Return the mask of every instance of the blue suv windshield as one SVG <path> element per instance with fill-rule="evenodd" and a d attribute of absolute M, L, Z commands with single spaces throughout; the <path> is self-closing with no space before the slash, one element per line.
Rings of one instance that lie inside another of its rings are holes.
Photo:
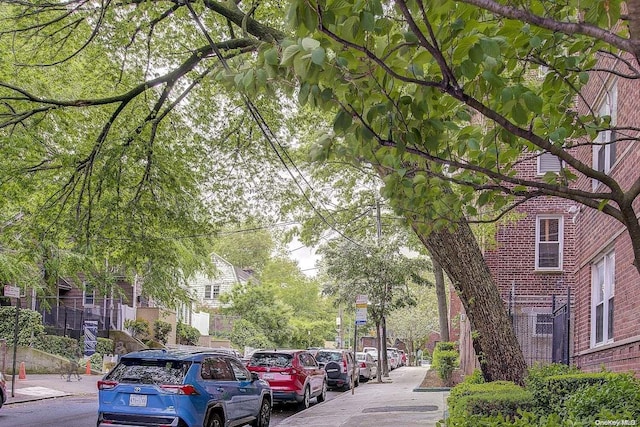
<path fill-rule="evenodd" d="M 124 359 L 104 378 L 122 383 L 157 384 L 171 384 L 175 385 L 182 384 L 185 376 L 192 362 L 186 361 L 165 360 Z"/>

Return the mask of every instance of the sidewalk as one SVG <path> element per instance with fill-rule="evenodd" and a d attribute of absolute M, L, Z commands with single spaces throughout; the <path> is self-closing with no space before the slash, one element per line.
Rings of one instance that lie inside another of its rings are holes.
<path fill-rule="evenodd" d="M 12 376 L 5 376 L 8 399 L 5 405 L 9 405 L 32 401 L 72 395 L 97 395 L 97 381 L 103 377 L 100 375 L 81 375 L 79 381 L 73 378 L 69 382 L 59 374 L 27 374 L 25 379 L 19 379 L 17 374 L 15 378 L 14 396 L 12 396 Z"/>
<path fill-rule="evenodd" d="M 370 382 L 354 389 L 354 393 L 347 391 L 335 399 L 319 404 L 313 405 L 308 409 L 292 416 L 278 423 L 278 427 L 338 427 L 342 426 L 357 427 L 401 427 L 434 427 L 437 421 L 444 419 L 446 410 L 446 400 L 449 391 L 414 391 L 421 383 L 428 369 L 422 367 L 403 367 L 391 372 L 389 378 L 382 383 Z"/>

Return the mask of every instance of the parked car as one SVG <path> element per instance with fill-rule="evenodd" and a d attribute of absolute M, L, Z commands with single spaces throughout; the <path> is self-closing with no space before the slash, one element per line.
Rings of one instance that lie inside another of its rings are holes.
<path fill-rule="evenodd" d="M 324 369 L 319 366 L 316 360 L 308 350 L 262 350 L 254 352 L 246 366 L 249 371 L 257 373 L 261 378 L 270 384 L 275 402 L 297 402 L 302 408 L 309 408 L 310 400 L 315 397 L 318 404 L 326 399 L 327 384 L 327 375 Z"/>
<path fill-rule="evenodd" d="M 356 388 L 359 384 L 359 375 L 357 370 L 356 375 L 352 380 L 355 364 L 352 351 L 344 349 L 322 349 L 317 351 L 315 358 L 322 368 L 323 367 L 327 374 L 327 379 L 329 388 L 343 388 L 347 390 L 351 388 L 352 381 Z"/>
<path fill-rule="evenodd" d="M 399 367 L 399 357 L 397 351 L 395 351 L 389 348 L 387 348 L 387 356 L 390 370 L 393 370 Z"/>
<path fill-rule="evenodd" d="M 407 364 L 407 359 L 406 352 L 403 350 L 399 349 L 397 350 L 399 355 L 400 366 L 406 366 Z"/>
<path fill-rule="evenodd" d="M 0 409 L 6 401 L 7 400 L 6 383 L 4 376 L 1 371 L 0 374 Z"/>
<path fill-rule="evenodd" d="M 356 358 L 359 369 L 359 379 L 361 380 L 368 381 L 373 378 L 377 377 L 377 364 L 376 362 L 370 353 L 360 352 L 356 352 Z"/>
<path fill-rule="evenodd" d="M 115 367 L 98 382 L 98 427 L 135 426 L 158 427 L 162 426 L 201 427 L 241 426 L 248 423 L 254 427 L 267 427 L 270 421 L 272 405 L 272 394 L 269 384 L 247 370 L 238 358 L 228 352 L 183 350 L 149 349 L 123 355 Z"/>

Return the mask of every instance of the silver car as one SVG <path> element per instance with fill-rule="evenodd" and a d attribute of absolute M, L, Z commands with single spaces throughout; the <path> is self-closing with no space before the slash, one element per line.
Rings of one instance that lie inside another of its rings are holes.
<path fill-rule="evenodd" d="M 374 359 L 370 353 L 360 352 L 356 353 L 357 364 L 359 368 L 359 374 L 360 380 L 367 381 L 377 376 L 377 364 Z"/>

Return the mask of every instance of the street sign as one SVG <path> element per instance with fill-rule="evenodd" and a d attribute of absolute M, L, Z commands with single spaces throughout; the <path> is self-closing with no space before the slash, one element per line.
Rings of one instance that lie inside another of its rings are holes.
<path fill-rule="evenodd" d="M 15 286 L 5 285 L 4 288 L 4 296 L 7 297 L 20 298 L 20 287 Z"/>
<path fill-rule="evenodd" d="M 355 325 L 360 326 L 365 325 L 367 321 L 367 313 L 368 295 L 357 295 L 356 300 L 356 310 Z"/>

